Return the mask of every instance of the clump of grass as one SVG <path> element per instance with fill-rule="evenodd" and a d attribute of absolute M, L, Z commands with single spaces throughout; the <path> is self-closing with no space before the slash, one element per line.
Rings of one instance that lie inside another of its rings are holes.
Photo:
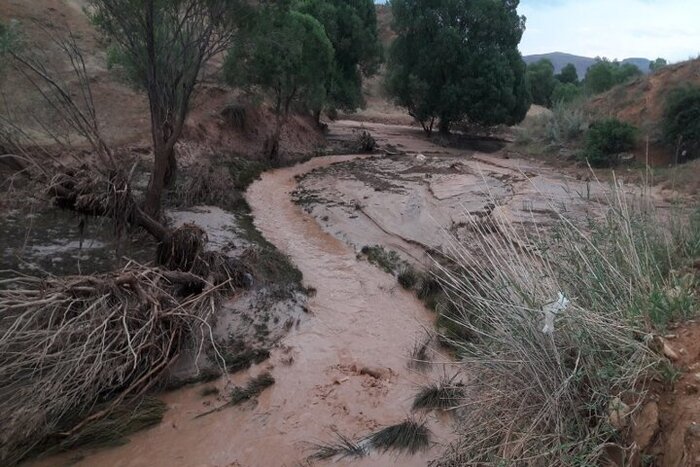
<path fill-rule="evenodd" d="M 462 435 L 445 460 L 446 465 L 502 464 L 521 465 L 598 465 L 603 446 L 617 436 L 607 419 L 610 400 L 623 397 L 633 411 L 643 396 L 639 383 L 659 368 L 661 360 L 640 337 L 656 331 L 669 321 L 684 318 L 691 286 L 674 280 L 673 271 L 683 266 L 700 237 L 700 232 L 684 213 L 660 214 L 647 197 L 630 194 L 617 185 L 603 191 L 608 198 L 604 211 L 597 202 L 587 221 L 560 216 L 558 227 L 545 233 L 540 225 L 518 225 L 505 218 L 497 218 L 499 235 L 480 229 L 477 218 L 471 222 L 477 235 L 466 245 L 456 247 L 453 256 L 462 269 L 471 271 L 468 276 L 443 268 L 440 280 L 450 302 L 469 313 L 454 314 L 451 321 L 465 332 L 451 336 L 469 380 L 470 408 L 459 415 Z M 552 329 L 544 328 L 545 319 L 560 292 L 571 300 L 567 309 L 553 315 Z M 677 298 L 676 302 L 657 298 L 658 290 Z M 488 274 L 474 266 L 489 264 Z"/>
<path fill-rule="evenodd" d="M 401 423 L 384 428 L 373 434 L 367 438 L 372 447 L 383 452 L 389 451 L 406 452 L 410 454 L 415 454 L 420 451 L 427 450 L 430 446 L 431 433 L 425 422 L 419 422 L 412 419 L 408 419 Z"/>
<path fill-rule="evenodd" d="M 161 422 L 168 405 L 154 397 L 145 397 L 139 400 L 115 406 L 106 417 L 93 421 L 76 433 L 61 442 L 59 446 L 53 449 L 63 450 L 74 449 L 78 447 L 102 447 L 123 445 L 128 441 L 127 436 L 157 424 Z"/>
<path fill-rule="evenodd" d="M 230 405 L 236 405 L 256 397 L 260 394 L 267 388 L 271 386 L 275 383 L 274 377 L 268 372 L 263 373 L 250 379 L 247 383 L 245 387 L 235 387 L 231 393 Z"/>
<path fill-rule="evenodd" d="M 393 274 L 401 264 L 401 260 L 398 254 L 394 251 L 388 251 L 381 246 L 376 245 L 374 246 L 365 246 L 361 249 L 361 253 L 366 256 L 367 260 L 371 263 L 377 266 L 389 274 Z"/>
<path fill-rule="evenodd" d="M 335 458 L 338 460 L 349 458 L 359 458 L 364 457 L 369 454 L 367 442 L 363 440 L 356 442 L 340 433 L 336 432 L 337 441 L 330 443 L 317 445 L 313 454 L 309 456 L 309 460 L 329 460 Z"/>
<path fill-rule="evenodd" d="M 435 274 L 431 273 L 427 273 L 422 275 L 418 281 L 416 294 L 419 299 L 424 302 L 427 307 L 436 312 L 440 303 L 444 295 L 442 285 Z"/>
<path fill-rule="evenodd" d="M 415 343 L 410 355 L 409 368 L 422 369 L 430 364 L 429 358 L 430 346 L 433 338 L 430 334 L 421 339 L 417 339 Z"/>
<path fill-rule="evenodd" d="M 206 397 L 214 395 L 218 395 L 220 393 L 219 389 L 213 386 L 207 386 L 209 387 L 204 387 L 200 392 L 201 397 Z"/>
<path fill-rule="evenodd" d="M 369 131 L 363 129 L 356 138 L 356 144 L 357 148 L 360 152 L 367 153 L 371 153 L 376 149 L 377 145 L 376 141 Z"/>
<path fill-rule="evenodd" d="M 265 389 L 271 386 L 275 383 L 274 377 L 268 372 L 263 373 L 250 379 L 244 387 L 235 387 L 231 392 L 229 401 L 222 405 L 198 415 L 194 418 L 200 418 L 216 412 L 218 412 L 228 407 L 238 405 L 254 398 L 261 394 Z"/>
<path fill-rule="evenodd" d="M 410 290 L 418 283 L 419 279 L 419 275 L 417 271 L 412 267 L 407 265 L 400 270 L 397 276 L 397 280 L 400 285 L 405 289 Z"/>
<path fill-rule="evenodd" d="M 454 382 L 454 377 L 432 384 L 423 387 L 416 396 L 413 403 L 413 410 L 448 410 L 457 407 L 465 395 L 466 391 L 462 384 Z"/>

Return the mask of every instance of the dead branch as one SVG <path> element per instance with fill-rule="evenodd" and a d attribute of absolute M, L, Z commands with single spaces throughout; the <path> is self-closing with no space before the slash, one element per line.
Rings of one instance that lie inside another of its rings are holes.
<path fill-rule="evenodd" d="M 0 297 L 0 401 L 0 463 L 4 465 L 16 463 L 34 446 L 50 437 L 62 438 L 71 436 L 87 424 L 108 414 L 112 408 L 127 398 L 140 395 L 158 382 L 170 364 L 185 348 L 197 348 L 204 339 L 214 346 L 209 328 L 226 282 L 217 286 L 192 273 L 166 271 L 130 263 L 123 270 L 98 276 L 52 277 L 45 279 L 25 276 L 3 281 Z M 104 409 L 91 414 L 93 406 L 106 402 L 110 403 Z M 191 283 L 199 284 L 199 293 L 192 294 Z"/>

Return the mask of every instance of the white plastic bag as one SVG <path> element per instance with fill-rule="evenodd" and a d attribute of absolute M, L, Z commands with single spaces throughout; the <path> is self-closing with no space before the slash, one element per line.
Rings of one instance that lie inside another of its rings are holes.
<path fill-rule="evenodd" d="M 561 291 L 558 294 L 558 300 L 545 305 L 542 308 L 544 316 L 544 326 L 542 330 L 543 333 L 551 335 L 554 331 L 554 320 L 558 314 L 566 310 L 570 302 Z"/>

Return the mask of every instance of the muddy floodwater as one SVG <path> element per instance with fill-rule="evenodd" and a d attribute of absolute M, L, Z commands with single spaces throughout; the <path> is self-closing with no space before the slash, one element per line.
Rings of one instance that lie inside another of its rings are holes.
<path fill-rule="evenodd" d="M 450 240 L 468 241 L 471 233 L 464 223 L 467 216 L 506 216 L 516 223 L 546 225 L 562 211 L 576 215 L 604 202 L 604 196 L 587 182 L 567 177 L 534 163 L 509 157 L 494 140 L 471 142 L 459 149 L 428 142 L 416 128 L 374 124 L 366 126 L 350 122 L 334 122 L 330 138 L 348 139 L 355 132 L 367 127 L 387 151 L 386 155 L 320 157 L 294 167 L 268 171 L 245 193 L 257 227 L 264 237 L 289 257 L 304 275 L 304 285 L 314 291 L 305 306 L 306 314 L 272 350 L 270 359 L 246 371 L 214 382 L 222 394 L 264 371 L 271 371 L 276 383 L 253 401 L 196 418 L 226 400 L 202 396 L 202 384 L 161 395 L 169 408 L 161 425 L 131 436 L 131 442 L 118 448 L 82 452 L 80 459 L 69 453 L 42 466 L 69 461 L 86 466 L 305 466 L 316 445 L 336 441 L 335 432 L 351 439 L 359 439 L 380 428 L 404 421 L 410 415 L 413 399 L 420 386 L 449 374 L 454 362 L 432 350 L 436 363 L 421 372 L 410 368 L 411 351 L 432 327 L 435 317 L 413 294 L 402 289 L 395 278 L 357 256 L 363 245 L 379 245 L 398 252 L 406 260 L 429 267 L 429 251 L 446 251 Z M 372 452 L 365 458 L 339 461 L 343 465 L 374 466 L 422 466 L 439 457 L 453 437 L 450 416 L 423 415 L 433 435 L 431 449 L 413 456 Z M 223 243 L 229 218 L 213 208 L 201 208 L 195 215 L 209 227 L 212 242 Z M 178 212 L 172 213 L 175 222 L 182 221 Z M 334 461 L 314 461 L 322 466 Z"/>
<path fill-rule="evenodd" d="M 136 241 L 128 240 L 117 240 L 111 222 L 101 219 L 85 219 L 72 213 L 49 207 L 28 214 L 16 210 L 0 214 L 0 271 L 0 275 L 7 277 L 13 276 L 15 271 L 23 273 L 65 275 L 101 273 L 111 271 L 123 264 L 122 256 L 145 262 L 152 260 L 155 242 L 145 235 Z"/>
<path fill-rule="evenodd" d="M 162 399 L 170 406 L 163 422 L 150 430 L 135 434 L 126 446 L 90 453 L 76 465 L 145 466 L 201 465 L 214 466 L 297 466 L 312 453 L 314 445 L 334 440 L 334 430 L 350 437 L 364 436 L 381 427 L 403 421 L 408 414 L 417 388 L 431 377 L 407 368 L 411 347 L 432 325 L 433 317 L 412 294 L 401 289 L 394 278 L 366 262 L 358 261 L 354 249 L 324 232 L 312 218 L 290 200 L 296 184 L 295 176 L 351 157 L 318 158 L 299 166 L 268 172 L 249 189 L 246 197 L 252 208 L 256 225 L 266 238 L 288 255 L 304 274 L 304 284 L 317 290 L 308 303 L 311 318 L 287 337 L 272 353 L 271 359 L 247 372 L 235 375 L 234 382 L 241 383 L 249 376 L 271 368 L 276 383 L 259 397 L 257 403 L 226 409 L 198 419 L 193 418 L 211 407 L 200 395 L 201 387 L 193 387 L 164 394 Z M 440 454 L 442 445 L 449 441 L 447 425 L 432 418 L 430 422 L 435 444 L 432 450 L 412 457 L 373 454 L 352 464 L 381 466 L 391 464 L 422 466 Z M 227 382 L 219 380 L 222 390 Z"/>

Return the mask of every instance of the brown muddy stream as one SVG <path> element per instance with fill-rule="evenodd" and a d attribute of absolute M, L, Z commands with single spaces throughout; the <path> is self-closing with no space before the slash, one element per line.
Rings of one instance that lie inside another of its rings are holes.
<path fill-rule="evenodd" d="M 276 383 L 259 397 L 258 402 L 226 409 L 198 419 L 193 417 L 209 409 L 200 395 L 201 385 L 163 394 L 163 400 L 170 406 L 161 425 L 131 437 L 131 442 L 121 447 L 94 452 L 79 460 L 77 465 L 122 466 L 289 466 L 304 464 L 315 444 L 334 441 L 333 429 L 352 438 L 365 436 L 378 428 L 403 421 L 409 413 L 415 391 L 428 377 L 407 368 L 410 350 L 423 331 L 432 327 L 433 317 L 415 297 L 398 286 L 394 278 L 366 262 L 358 260 L 353 249 L 322 230 L 312 217 L 291 201 L 290 195 L 296 186 L 295 176 L 352 157 L 319 157 L 298 166 L 268 172 L 249 188 L 246 196 L 253 210 L 256 225 L 266 238 L 287 254 L 303 273 L 305 285 L 318 291 L 309 301 L 311 318 L 290 333 L 272 353 L 271 359 L 248 372 L 233 376 L 236 384 L 266 369 L 271 369 Z M 375 466 L 396 465 L 421 466 L 440 455 L 449 428 L 435 419 L 429 419 L 435 445 L 430 451 L 412 457 L 373 453 L 364 459 L 339 461 L 341 465 Z M 360 371 L 366 366 L 379 371 L 383 376 L 377 379 Z M 217 384 L 222 389 L 227 382 L 220 380 Z"/>

